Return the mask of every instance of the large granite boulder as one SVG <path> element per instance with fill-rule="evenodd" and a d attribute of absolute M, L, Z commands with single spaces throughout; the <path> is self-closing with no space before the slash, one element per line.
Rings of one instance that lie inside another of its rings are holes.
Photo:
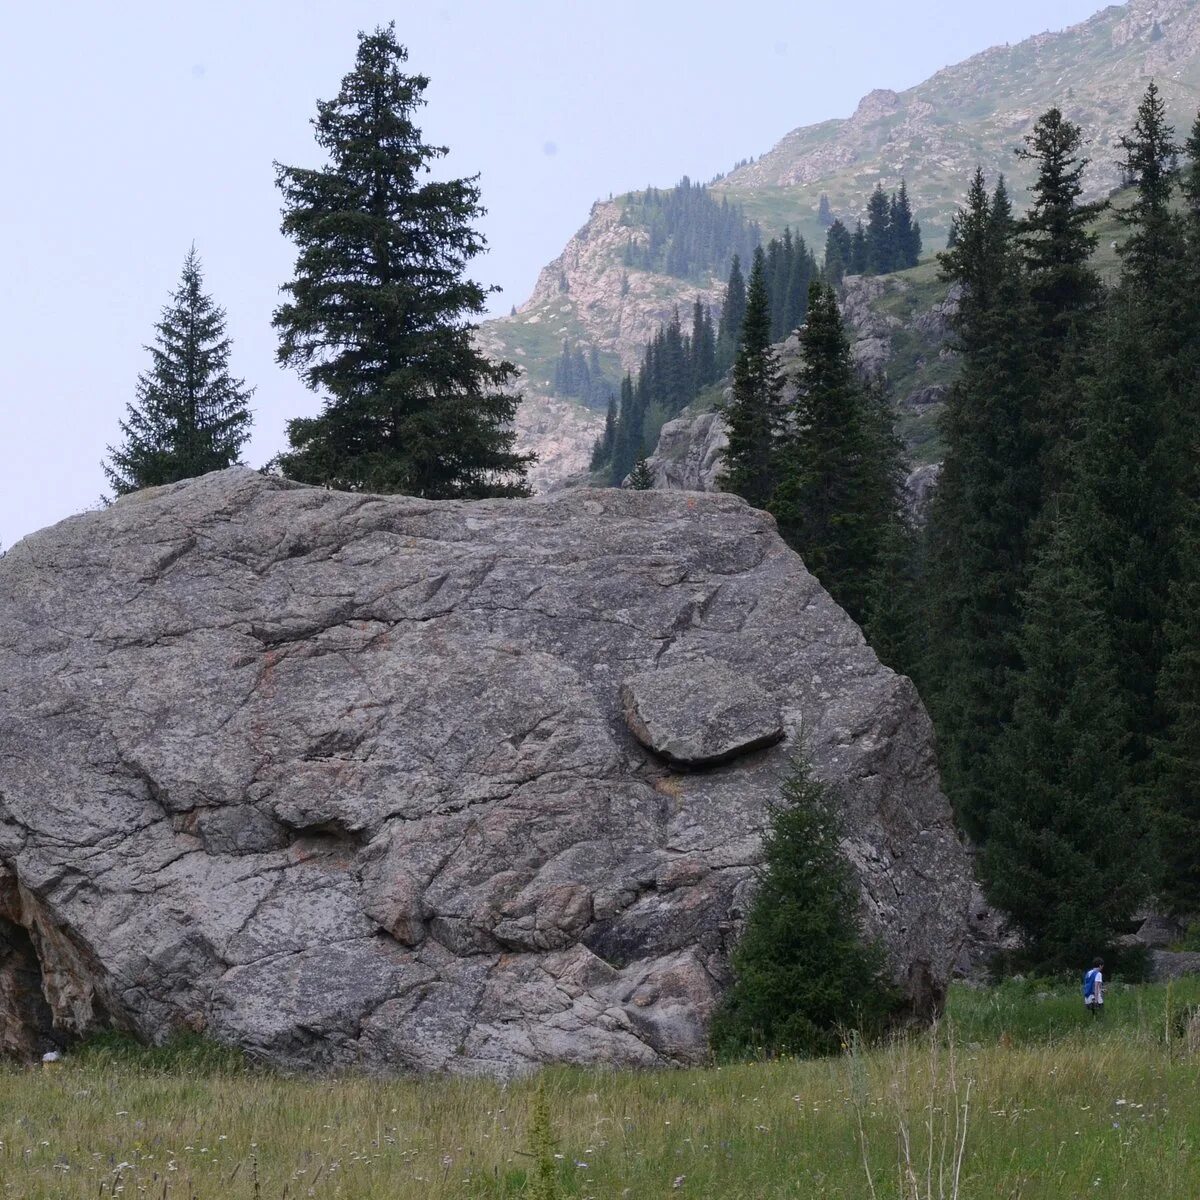
<path fill-rule="evenodd" d="M 766 808 L 803 737 L 820 776 L 838 785 L 866 923 L 885 943 L 892 972 L 918 1009 L 935 1005 L 971 937 L 971 866 L 937 782 L 929 722 L 910 683 L 880 665 L 859 633 L 778 537 L 770 519 L 732 496 L 586 490 L 533 500 L 448 503 L 336 493 L 233 470 L 126 498 L 25 539 L 0 560 L 0 1046 L 27 1052 L 110 1023 L 156 1039 L 181 1026 L 206 1032 L 283 1065 L 510 1073 L 547 1061 L 651 1065 L 697 1061 L 752 885 Z"/>

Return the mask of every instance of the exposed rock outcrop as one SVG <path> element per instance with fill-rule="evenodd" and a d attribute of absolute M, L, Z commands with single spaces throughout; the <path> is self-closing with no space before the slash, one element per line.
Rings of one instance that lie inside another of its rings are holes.
<path fill-rule="evenodd" d="M 0 561 L 0 1041 L 18 1053 L 110 1023 L 155 1039 L 185 1025 L 290 1066 L 512 1073 L 546 1061 L 650 1065 L 698 1061 L 758 860 L 764 815 L 803 733 L 819 776 L 838 785 L 866 923 L 885 943 L 891 970 L 917 1006 L 934 1003 L 971 940 L 971 867 L 937 783 L 929 723 L 909 681 L 888 672 L 763 516 L 732 496 L 580 490 L 540 500 L 443 503 L 327 492 L 236 470 L 130 497 L 27 538 Z M 645 727 L 646 749 L 625 723 L 631 708 Z"/>
<path fill-rule="evenodd" d="M 722 457 L 728 444 L 728 429 L 720 412 L 709 411 L 701 413 L 687 412 L 662 426 L 654 454 L 646 460 L 654 479 L 654 487 L 688 491 L 716 491 L 718 477 L 723 465 Z"/>
<path fill-rule="evenodd" d="M 517 435 L 516 447 L 520 452 L 536 452 L 537 459 L 528 472 L 529 483 L 535 491 L 544 491 L 565 478 L 587 467 L 596 438 L 604 431 L 604 417 L 572 401 L 554 398 L 529 390 L 518 407 L 514 424 Z"/>
<path fill-rule="evenodd" d="M 926 464 L 912 470 L 906 478 L 904 488 L 904 497 L 907 509 L 911 517 L 918 522 L 923 520 L 929 501 L 932 496 L 941 472 L 941 464 Z"/>

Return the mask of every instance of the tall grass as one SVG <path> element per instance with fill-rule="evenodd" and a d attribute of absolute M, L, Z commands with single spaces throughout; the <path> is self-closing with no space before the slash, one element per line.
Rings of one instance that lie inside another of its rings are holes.
<path fill-rule="evenodd" d="M 1104 1018 L 1091 1022 L 1076 989 L 1035 983 L 976 992 L 955 991 L 946 1024 L 936 1033 L 834 1058 L 643 1074 L 553 1070 L 523 1082 L 286 1078 L 192 1046 L 172 1063 L 169 1052 L 142 1053 L 124 1043 L 90 1048 L 50 1068 L 0 1071 L 0 1196 L 34 1200 L 145 1196 L 161 1200 L 267 1200 L 344 1197 L 348 1200 L 485 1200 L 542 1195 L 607 1200 L 679 1197 L 713 1200 L 993 1198 L 1040 1200 L 1102 1196 L 1194 1200 L 1200 1186 L 1200 1062 L 1189 1022 L 1200 1001 L 1200 986 L 1110 990 Z M 544 1097 L 542 1129 L 534 1128 L 539 1094 Z"/>

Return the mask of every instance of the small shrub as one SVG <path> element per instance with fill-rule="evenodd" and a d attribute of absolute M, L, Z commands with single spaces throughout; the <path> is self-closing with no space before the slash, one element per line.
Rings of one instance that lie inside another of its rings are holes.
<path fill-rule="evenodd" d="M 772 810 L 764 847 L 764 868 L 743 936 L 731 959 L 736 981 L 714 1018 L 711 1037 L 714 1051 L 723 1058 L 759 1053 L 811 1056 L 838 1052 L 846 1030 L 857 1029 L 869 1036 L 879 1033 L 899 1006 L 900 998 L 885 976 L 883 952 L 877 943 L 865 942 L 858 922 L 859 894 L 855 876 L 839 849 L 839 825 L 834 810 L 835 796 L 830 788 L 813 779 L 805 761 L 797 759 L 783 789 L 782 802 Z"/>

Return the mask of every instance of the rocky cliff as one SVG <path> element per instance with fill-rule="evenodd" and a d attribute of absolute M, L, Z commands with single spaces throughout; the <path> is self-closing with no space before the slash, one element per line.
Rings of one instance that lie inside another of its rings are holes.
<path fill-rule="evenodd" d="M 929 724 L 910 682 L 886 670 L 764 517 L 733 497 L 586 490 L 532 501 L 445 503 L 333 493 L 234 470 L 131 496 L 25 539 L 0 561 L 0 1046 L 25 1054 L 109 1024 L 155 1039 L 186 1026 L 285 1065 L 508 1074 L 545 1061 L 648 1065 L 697 1062 L 752 884 L 766 808 L 803 741 L 819 775 L 837 785 L 866 923 L 885 943 L 891 970 L 918 1010 L 934 1005 L 972 937 L 971 865 L 938 787 Z"/>
<path fill-rule="evenodd" d="M 1200 105 L 1200 0 L 1132 0 L 1128 5 L 1107 7 L 1084 23 L 979 54 L 904 92 L 872 91 L 850 117 L 796 129 L 756 160 L 711 183 L 713 194 L 735 200 L 769 237 L 789 225 L 822 253 L 825 232 L 818 219 L 819 196 L 828 194 L 834 212 L 853 225 L 878 181 L 890 190 L 905 176 L 929 250 L 940 246 L 977 163 L 992 175 L 1007 173 L 1015 205 L 1023 208 L 1030 169 L 1012 154 L 1041 112 L 1056 104 L 1084 128 L 1092 164 L 1086 179 L 1089 197 L 1107 194 L 1119 181 L 1117 140 L 1128 128 L 1148 78 L 1157 80 L 1180 132 L 1189 129 Z M 488 349 L 514 359 L 526 369 L 526 393 L 535 398 L 552 394 L 553 365 L 564 338 L 599 350 L 614 370 L 635 369 L 644 343 L 677 306 L 685 313 L 695 298 L 719 305 L 724 279 L 684 280 L 624 266 L 625 243 L 646 233 L 625 223 L 625 197 L 597 204 L 562 254 L 543 270 L 532 297 L 517 312 L 486 324 L 482 338 Z M 543 485 L 585 467 L 586 449 L 554 455 L 554 465 L 538 476 Z M 863 347 L 882 363 L 885 346 Z"/>
<path fill-rule="evenodd" d="M 1173 116 L 1185 129 L 1194 120 L 1200 97 L 1200 7 L 1195 0 L 1130 0 L 1129 4 L 1106 6 L 1091 19 L 1061 31 L 1042 33 L 1014 45 L 997 46 L 946 69 L 908 91 L 875 90 L 865 97 L 850 117 L 792 131 L 767 153 L 719 181 L 725 192 L 755 196 L 759 207 L 787 193 L 799 207 L 815 209 L 820 193 L 828 194 L 834 211 L 858 217 L 877 178 L 888 182 L 906 175 L 928 232 L 942 238 L 948 227 L 948 218 L 978 162 L 991 174 L 1002 171 L 1012 178 L 1017 199 L 1029 177 L 1029 166 L 1014 160 L 1012 151 L 1040 113 L 1054 104 L 1085 130 L 1093 165 L 1086 182 L 1091 196 L 1104 195 L 1120 182 L 1118 138 L 1129 128 L 1138 101 L 1149 78 L 1158 81 Z"/>

